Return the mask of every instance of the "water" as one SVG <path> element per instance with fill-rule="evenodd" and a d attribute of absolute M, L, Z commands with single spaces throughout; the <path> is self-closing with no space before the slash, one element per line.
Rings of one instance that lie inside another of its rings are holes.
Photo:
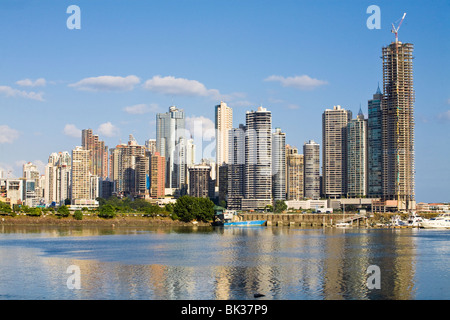
<path fill-rule="evenodd" d="M 353 229 L 273 227 L 214 228 L 210 227 L 158 228 L 122 228 L 14 227 L 0 226 L 0 299 L 137 299 L 172 300 L 179 299 L 198 300 L 239 300 L 254 299 L 254 293 L 265 294 L 261 299 L 280 300 L 377 299 L 435 299 L 450 299 L 450 230 L 400 229 Z M 68 289 L 67 280 L 72 274 L 66 271 L 71 264 L 80 267 L 81 289 Z M 380 289 L 369 289 L 367 269 L 372 265 L 378 266 L 380 271 Z"/>

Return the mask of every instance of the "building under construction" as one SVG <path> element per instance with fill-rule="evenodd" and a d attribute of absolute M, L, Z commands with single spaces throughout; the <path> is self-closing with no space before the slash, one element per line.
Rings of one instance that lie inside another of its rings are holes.
<path fill-rule="evenodd" d="M 396 202 L 398 210 L 407 210 L 415 208 L 415 201 L 414 190 L 415 186 L 414 177 L 415 173 L 414 160 L 414 117 L 413 110 L 414 100 L 413 77 L 413 44 L 399 42 L 396 33 L 396 40 L 382 49 L 383 69 L 382 123 L 383 167 L 383 192 L 385 203 Z"/>

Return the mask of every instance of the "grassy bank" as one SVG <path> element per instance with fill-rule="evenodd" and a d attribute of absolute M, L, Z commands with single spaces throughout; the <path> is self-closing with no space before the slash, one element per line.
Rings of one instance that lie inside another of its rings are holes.
<path fill-rule="evenodd" d="M 173 220 L 168 217 L 150 217 L 117 215 L 116 217 L 107 219 L 94 216 L 83 216 L 83 220 L 77 220 L 72 217 L 74 216 L 65 217 L 61 217 L 54 215 L 45 215 L 39 217 L 35 216 L 18 215 L 14 217 L 10 216 L 0 216 L 0 225 L 43 225 L 66 226 L 109 226 L 113 227 L 128 226 L 137 226 L 141 227 L 148 226 L 193 226 L 194 222 L 184 222 L 177 220 Z M 199 222 L 195 225 L 203 226 L 210 225 L 209 223 Z"/>

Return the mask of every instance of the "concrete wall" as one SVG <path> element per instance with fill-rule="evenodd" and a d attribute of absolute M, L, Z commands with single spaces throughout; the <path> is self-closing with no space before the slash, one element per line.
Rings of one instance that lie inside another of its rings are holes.
<path fill-rule="evenodd" d="M 243 221 L 260 220 L 267 220 L 267 225 L 290 226 L 288 225 L 303 226 L 318 226 L 335 224 L 337 222 L 343 219 L 343 214 L 262 214 L 254 213 L 252 214 L 241 214 L 242 219 Z"/>

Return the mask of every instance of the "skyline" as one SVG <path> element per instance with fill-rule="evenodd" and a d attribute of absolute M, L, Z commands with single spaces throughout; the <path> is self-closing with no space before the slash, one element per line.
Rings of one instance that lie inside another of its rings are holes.
<path fill-rule="evenodd" d="M 273 113 L 273 128 L 280 127 L 286 134 L 286 143 L 301 149 L 305 141 L 322 142 L 321 116 L 324 110 L 339 105 L 357 115 L 360 105 L 367 119 L 367 104 L 382 81 L 381 49 L 395 40 L 389 26 L 407 12 L 406 18 L 399 32 L 399 41 L 414 43 L 415 48 L 414 73 L 415 104 L 416 202 L 448 202 L 450 171 L 447 158 L 450 154 L 444 143 L 449 141 L 450 103 L 447 54 L 449 45 L 445 37 L 450 25 L 445 17 L 449 4 L 441 0 L 425 6 L 417 1 L 399 3 L 351 1 L 339 5 L 330 1 L 305 2 L 287 1 L 280 4 L 267 0 L 257 7 L 254 1 L 242 3 L 234 1 L 171 1 L 125 5 L 113 0 L 106 5 L 93 1 L 74 1 L 81 9 L 81 30 L 68 30 L 66 24 L 68 2 L 45 4 L 34 1 L 15 3 L 7 1 L 0 13 L 0 27 L 5 46 L 0 51 L 0 106 L 2 113 L 0 124 L 0 168 L 13 171 L 15 176 L 21 176 L 21 163 L 30 161 L 43 167 L 52 152 L 70 151 L 81 144 L 81 130 L 91 128 L 110 149 L 127 140 L 131 133 L 142 146 L 145 140 L 156 137 L 156 113 L 166 112 L 171 104 L 185 110 L 187 127 L 197 119 L 204 119 L 204 129 L 214 129 L 214 108 L 222 100 L 233 109 L 233 128 L 245 122 L 245 111 L 255 110 L 261 105 Z M 381 30 L 369 30 L 365 24 L 370 15 L 365 11 L 372 3 L 381 7 Z"/>

